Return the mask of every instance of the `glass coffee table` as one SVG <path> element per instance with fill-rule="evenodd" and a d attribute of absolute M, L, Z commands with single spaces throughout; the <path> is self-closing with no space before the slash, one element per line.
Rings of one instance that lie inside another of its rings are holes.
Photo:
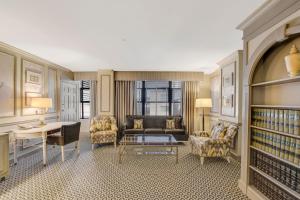
<path fill-rule="evenodd" d="M 171 152 L 166 150 L 160 155 L 175 155 L 176 157 L 176 163 L 178 163 L 178 143 L 174 136 L 170 134 L 127 134 L 125 135 L 124 135 L 120 142 L 119 150 L 118 155 L 119 153 L 119 163 L 121 163 L 124 155 L 126 151 L 127 147 L 133 147 L 131 146 L 142 147 L 155 147 L 153 148 L 162 147 L 166 147 L 171 148 Z"/>

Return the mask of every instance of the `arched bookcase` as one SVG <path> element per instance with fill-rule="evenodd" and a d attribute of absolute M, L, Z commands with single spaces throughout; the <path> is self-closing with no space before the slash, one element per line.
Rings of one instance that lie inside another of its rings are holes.
<path fill-rule="evenodd" d="M 296 33 L 281 41 L 278 41 L 265 51 L 256 62 L 249 79 L 249 105 L 248 134 L 249 138 L 248 149 L 248 177 L 249 185 L 254 188 L 267 198 L 281 200 L 296 199 L 300 198 L 300 76 L 291 78 L 289 77 L 285 66 L 284 57 L 288 54 L 293 44 L 300 48 L 300 35 Z"/>

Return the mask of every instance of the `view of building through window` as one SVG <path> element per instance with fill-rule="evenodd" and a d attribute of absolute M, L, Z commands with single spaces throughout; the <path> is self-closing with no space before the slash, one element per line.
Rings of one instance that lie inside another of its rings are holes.
<path fill-rule="evenodd" d="M 81 119 L 88 119 L 90 116 L 90 81 L 81 81 L 80 96 L 80 105 L 81 113 L 80 111 Z"/>
<path fill-rule="evenodd" d="M 182 106 L 181 108 L 182 100 L 182 86 L 181 88 L 182 83 L 179 81 L 136 81 L 136 91 L 137 113 L 139 115 L 157 115 L 164 116 L 171 115 L 175 116 L 182 115 Z"/>

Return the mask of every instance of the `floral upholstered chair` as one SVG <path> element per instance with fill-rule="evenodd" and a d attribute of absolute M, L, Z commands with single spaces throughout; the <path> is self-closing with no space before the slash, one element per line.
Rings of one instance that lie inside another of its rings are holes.
<path fill-rule="evenodd" d="M 211 131 L 210 132 L 202 131 L 195 131 L 190 137 L 192 153 L 200 156 L 200 160 L 202 165 L 203 165 L 205 156 L 206 157 L 222 157 L 226 158 L 229 163 L 230 161 L 230 147 L 233 140 L 238 131 L 238 125 L 230 123 L 231 124 L 223 125 L 225 124 L 221 122 L 213 126 Z"/>
<path fill-rule="evenodd" d="M 111 116 L 97 116 L 99 117 L 94 117 L 91 122 L 90 129 L 90 134 L 92 146 L 92 149 L 94 149 L 94 145 L 97 144 L 110 143 L 114 143 L 115 148 L 116 148 L 117 136 L 117 132 L 118 130 L 115 117 Z"/>

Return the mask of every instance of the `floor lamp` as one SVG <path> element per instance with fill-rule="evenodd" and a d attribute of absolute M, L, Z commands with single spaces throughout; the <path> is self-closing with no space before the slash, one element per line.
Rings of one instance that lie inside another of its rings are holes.
<path fill-rule="evenodd" d="M 204 109 L 207 108 L 211 108 L 212 106 L 212 102 L 211 98 L 200 98 L 196 99 L 195 107 L 197 108 L 201 108 L 203 109 L 202 122 L 203 126 L 202 124 L 202 131 L 206 130 L 204 128 L 205 124 L 204 117 L 205 112 Z"/>

